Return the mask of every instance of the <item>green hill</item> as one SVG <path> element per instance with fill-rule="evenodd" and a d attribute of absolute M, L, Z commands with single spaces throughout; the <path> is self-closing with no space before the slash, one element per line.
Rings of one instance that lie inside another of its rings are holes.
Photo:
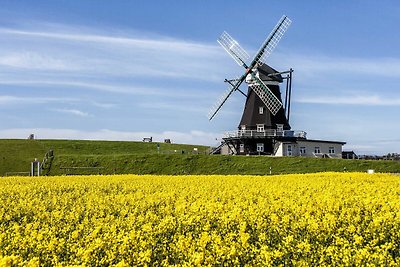
<path fill-rule="evenodd" d="M 400 173 L 400 162 L 390 161 L 349 160 L 290 157 L 278 158 L 262 156 L 236 156 L 208 155 L 208 147 L 202 146 L 156 143 L 117 141 L 54 140 L 0 140 L 0 176 L 17 172 L 30 172 L 30 162 L 36 158 L 41 161 L 48 150 L 53 150 L 55 156 L 50 169 L 43 171 L 49 175 L 78 174 L 92 174 L 99 173 L 103 174 L 124 173 L 147 174 L 251 174 L 262 175 L 271 173 L 275 174 L 286 173 L 301 173 L 327 171 L 365 171 L 372 168 L 377 172 L 387 172 Z"/>
<path fill-rule="evenodd" d="M 98 165 L 112 167 L 108 162 L 116 158 L 122 159 L 144 155 L 148 156 L 152 155 L 187 154 L 200 153 L 205 154 L 208 147 L 202 146 L 160 143 L 155 143 L 119 141 L 99 141 L 77 140 L 44 140 L 0 139 L 0 176 L 10 172 L 29 172 L 30 168 L 30 162 L 36 158 L 41 162 L 45 155 L 49 150 L 53 150 L 54 154 L 54 160 L 49 174 L 62 174 L 63 170 L 59 168 L 70 167 L 89 167 L 93 165 Z M 102 163 L 97 163 L 87 162 L 91 159 L 100 160 L 101 157 Z M 197 147 L 197 151 L 193 150 Z"/>

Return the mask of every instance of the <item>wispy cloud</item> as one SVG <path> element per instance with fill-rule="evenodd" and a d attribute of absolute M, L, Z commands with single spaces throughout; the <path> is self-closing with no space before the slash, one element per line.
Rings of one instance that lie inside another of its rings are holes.
<path fill-rule="evenodd" d="M 33 86 L 66 87 L 74 87 L 87 89 L 101 91 L 118 93 L 150 95 L 157 94 L 167 94 L 167 92 L 163 92 L 157 89 L 148 87 L 140 87 L 133 85 L 131 86 L 127 85 L 113 84 L 109 84 L 106 82 L 103 83 L 87 81 L 80 82 L 82 81 L 64 80 L 38 79 L 13 80 L 9 79 L 3 79 L 5 80 L 0 80 L 0 84 L 9 85 L 26 85 Z"/>
<path fill-rule="evenodd" d="M 0 65 L 8 67 L 29 69 L 36 70 L 70 70 L 74 68 L 70 64 L 68 67 L 67 62 L 58 58 L 51 57 L 47 55 L 36 53 L 38 52 L 29 52 L 23 51 L 21 52 L 13 52 L 3 55 L 0 59 Z"/>
<path fill-rule="evenodd" d="M 110 103 L 105 103 L 91 100 L 85 101 L 87 100 L 79 98 L 61 97 L 47 97 L 43 96 L 33 97 L 24 97 L 8 95 L 0 95 L 0 105 L 7 106 L 35 105 L 39 105 L 52 103 L 61 104 L 79 104 L 83 102 L 92 106 L 101 108 L 105 109 L 109 109 L 114 107 L 117 105 Z"/>
<path fill-rule="evenodd" d="M 193 103 L 182 103 L 162 102 L 157 102 L 153 101 L 151 102 L 147 102 L 139 103 L 138 107 L 147 108 L 153 108 L 165 110 L 172 110 L 180 112 L 198 113 L 202 114 L 206 114 L 206 112 L 209 107 L 207 106 L 200 106 L 197 102 L 195 106 Z"/>
<path fill-rule="evenodd" d="M 90 101 L 90 104 L 96 107 L 98 107 L 106 109 L 110 109 L 116 107 L 116 104 L 112 103 L 103 103 L 95 101 Z"/>
<path fill-rule="evenodd" d="M 217 45 L 189 41 L 157 36 L 152 38 L 143 38 L 135 36 L 113 36 L 105 34 L 92 34 L 90 29 L 75 30 L 73 33 L 65 32 L 65 28 L 61 27 L 57 30 L 54 26 L 51 30 L 44 31 L 0 28 L 0 36 L 6 36 L 13 40 L 13 45 L 9 45 L 7 41 L 3 45 L 3 50 L 0 54 L 0 66 L 35 70 L 74 71 L 79 71 L 82 77 L 88 74 L 105 74 L 115 76 L 164 77 L 213 81 L 218 80 L 216 73 L 221 74 L 218 65 L 219 59 L 224 59 L 225 55 Z M 213 62 L 218 64 L 209 64 Z"/>
<path fill-rule="evenodd" d="M 29 29 L 7 28 L 0 28 L 0 37 L 7 37 L 0 52 L 0 89 L 7 85 L 16 88 L 36 87 L 40 91 L 59 88 L 68 89 L 80 89 L 141 96 L 154 96 L 172 98 L 189 98 L 194 99 L 204 96 L 204 91 L 211 89 L 210 84 L 219 89 L 215 82 L 221 82 L 225 76 L 225 71 L 222 65 L 224 60 L 233 63 L 223 50 L 216 45 L 176 39 L 160 36 L 142 37 L 129 33 L 121 33 L 121 36 L 113 36 L 106 32 L 100 33 L 95 29 L 77 27 L 73 29 L 58 25 L 49 27 L 45 25 L 37 25 Z M 199 91 L 200 82 L 205 82 L 206 86 Z M 45 29 L 36 31 L 34 27 Z"/>
<path fill-rule="evenodd" d="M 52 109 L 53 111 L 67 114 L 70 114 L 82 117 L 86 117 L 90 116 L 90 114 L 77 109 Z"/>
<path fill-rule="evenodd" d="M 336 55 L 330 55 L 290 53 L 284 54 L 278 52 L 276 58 L 281 66 L 289 66 L 294 68 L 294 82 L 293 101 L 300 103 L 316 104 L 345 105 L 384 106 L 400 106 L 400 94 L 397 89 L 400 81 L 400 58 L 376 57 L 357 58 L 355 57 L 339 57 Z"/>
<path fill-rule="evenodd" d="M 191 53 L 212 54 L 218 55 L 220 53 L 216 49 L 216 45 L 209 45 L 185 41 L 164 37 L 159 37 L 159 39 L 150 39 L 126 37 L 119 37 L 104 35 L 98 35 L 87 33 L 68 33 L 50 32 L 36 31 L 34 30 L 30 31 L 4 28 L 0 28 L 0 33 L 11 35 L 29 36 L 33 37 L 57 39 L 78 42 L 84 42 L 101 43 L 113 45 L 121 45 L 128 46 L 131 48 L 141 48 L 149 50 L 157 50 L 170 51 L 191 54 Z"/>
<path fill-rule="evenodd" d="M 0 95 L 0 104 L 5 105 L 9 105 L 30 104 L 43 104 L 52 102 L 65 103 L 75 103 L 80 101 L 80 100 L 73 98 L 68 98 L 48 97 L 21 97 L 9 95 Z"/>
<path fill-rule="evenodd" d="M 355 105 L 378 106 L 400 106 L 400 98 L 384 98 L 380 96 L 376 95 L 369 96 L 355 95 L 350 95 L 346 96 L 310 96 L 306 97 L 306 96 L 299 97 L 294 101 L 301 103 L 321 104 L 342 105 Z"/>
<path fill-rule="evenodd" d="M 118 82 L 112 83 L 108 80 L 103 82 L 97 81 L 92 81 L 88 79 L 84 81 L 74 81 L 74 77 L 69 80 L 57 79 L 27 79 L 15 80 L 7 78 L 1 79 L 0 75 L 0 85 L 40 87 L 52 87 L 50 88 L 58 87 L 75 88 L 106 92 L 126 94 L 148 96 L 162 96 L 186 98 L 197 98 L 205 95 L 201 91 L 191 90 L 176 87 L 169 90 L 170 88 L 164 85 L 150 86 L 144 86 L 139 84 L 126 82 L 122 84 Z"/>
<path fill-rule="evenodd" d="M 296 72 L 299 71 L 302 75 L 306 75 L 306 77 L 328 74 L 335 78 L 340 77 L 343 82 L 352 77 L 358 78 L 357 75 L 371 75 L 371 77 L 393 77 L 397 78 L 400 77 L 400 58 L 380 57 L 377 56 L 364 58 L 350 57 L 339 57 L 336 55 L 328 55 L 308 54 L 306 55 L 298 53 L 291 53 L 283 54 L 278 52 L 278 54 L 275 58 L 279 60 L 279 64 L 283 66 L 289 66 L 294 68 Z"/>

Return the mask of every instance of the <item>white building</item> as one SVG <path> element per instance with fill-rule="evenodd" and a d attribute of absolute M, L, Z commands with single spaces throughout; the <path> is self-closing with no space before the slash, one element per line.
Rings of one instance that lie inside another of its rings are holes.
<path fill-rule="evenodd" d="M 270 129 L 268 130 L 240 130 L 226 133 L 223 142 L 219 148 L 219 153 L 227 155 L 235 154 L 242 155 L 267 155 L 280 157 L 285 156 L 318 157 L 323 158 L 342 158 L 342 149 L 345 142 L 337 141 L 315 140 L 310 140 L 306 138 L 306 133 L 303 131 L 277 130 Z"/>
<path fill-rule="evenodd" d="M 345 142 L 334 141 L 314 140 L 309 140 L 305 139 L 303 140 L 299 139 L 295 141 L 278 141 L 278 148 L 274 156 L 294 156 L 311 157 L 338 158 L 342 158 L 342 148 Z"/>

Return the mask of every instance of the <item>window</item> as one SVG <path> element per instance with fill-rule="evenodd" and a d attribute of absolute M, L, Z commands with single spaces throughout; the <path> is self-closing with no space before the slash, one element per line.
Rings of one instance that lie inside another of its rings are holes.
<path fill-rule="evenodd" d="M 320 154 L 321 152 L 320 147 L 315 147 L 314 153 L 316 154 Z"/>
<path fill-rule="evenodd" d="M 300 155 L 305 155 L 306 153 L 306 148 L 304 147 L 300 147 Z"/>
<path fill-rule="evenodd" d="M 239 151 L 242 153 L 244 153 L 244 144 L 240 144 L 239 147 Z"/>
<path fill-rule="evenodd" d="M 259 114 L 264 114 L 264 107 L 260 106 L 262 107 L 259 107 Z"/>
<path fill-rule="evenodd" d="M 257 152 L 264 152 L 264 143 L 257 143 Z"/>
<path fill-rule="evenodd" d="M 287 156 L 292 156 L 292 145 L 287 145 Z"/>
<path fill-rule="evenodd" d="M 239 133 L 242 137 L 244 133 L 245 135 L 246 131 L 246 125 L 241 125 L 240 128 Z"/>
<path fill-rule="evenodd" d="M 277 124 L 276 127 L 277 125 L 277 130 L 276 131 L 278 136 L 283 136 L 284 133 L 283 128 L 283 124 Z"/>
<path fill-rule="evenodd" d="M 328 153 L 330 154 L 334 154 L 335 152 L 335 151 L 334 147 L 329 147 Z"/>
<path fill-rule="evenodd" d="M 264 132 L 264 124 L 257 124 L 257 132 Z"/>

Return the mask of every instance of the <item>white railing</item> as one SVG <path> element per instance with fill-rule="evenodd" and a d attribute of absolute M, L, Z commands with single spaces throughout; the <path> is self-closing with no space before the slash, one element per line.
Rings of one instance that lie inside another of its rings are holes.
<path fill-rule="evenodd" d="M 306 132 L 302 131 L 285 130 L 281 131 L 274 129 L 267 129 L 263 131 L 251 130 L 244 130 L 230 131 L 225 133 L 224 136 L 225 138 L 248 137 L 246 138 L 257 137 L 289 137 L 306 138 Z"/>

